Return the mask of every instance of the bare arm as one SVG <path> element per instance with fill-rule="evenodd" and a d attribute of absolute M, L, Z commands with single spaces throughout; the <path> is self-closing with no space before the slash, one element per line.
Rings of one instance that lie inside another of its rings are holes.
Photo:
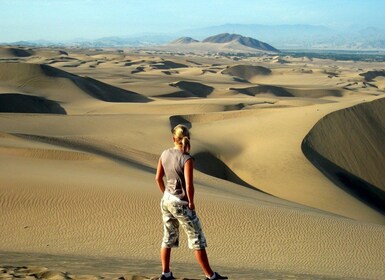
<path fill-rule="evenodd" d="M 165 185 L 163 179 L 165 173 L 164 172 L 163 166 L 161 160 L 159 160 L 158 163 L 156 175 L 155 179 L 158 186 L 162 193 L 164 193 L 165 189 Z"/>
<path fill-rule="evenodd" d="M 186 185 L 187 199 L 188 197 L 189 207 L 191 209 L 195 209 L 194 198 L 194 193 L 193 174 L 193 161 L 194 160 L 190 159 L 185 163 L 184 168 L 184 173 Z"/>

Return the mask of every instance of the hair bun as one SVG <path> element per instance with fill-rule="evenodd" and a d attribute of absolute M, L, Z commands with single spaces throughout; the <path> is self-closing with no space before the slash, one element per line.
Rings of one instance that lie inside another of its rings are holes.
<path fill-rule="evenodd" d="M 176 126 L 175 126 L 173 130 L 172 130 L 174 137 L 179 139 L 180 140 L 176 143 L 179 145 L 180 145 L 184 152 L 189 152 L 191 146 L 190 143 L 190 133 L 188 127 L 184 125 L 180 124 Z"/>

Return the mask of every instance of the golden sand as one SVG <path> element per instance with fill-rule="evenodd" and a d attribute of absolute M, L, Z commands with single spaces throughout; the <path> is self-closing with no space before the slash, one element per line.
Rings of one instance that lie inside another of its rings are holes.
<path fill-rule="evenodd" d="M 318 59 L 264 56 L 244 58 L 216 57 L 205 55 L 170 55 L 158 53 L 80 50 L 14 49 L 3 47 L 0 51 L 0 138 L 0 253 L 1 278 L 10 279 L 21 273 L 26 277 L 42 278 L 40 268 L 51 272 L 52 279 L 97 279 L 103 278 L 150 279 L 160 274 L 159 251 L 162 234 L 162 224 L 158 205 L 161 195 L 154 181 L 156 163 L 161 152 L 172 145 L 170 128 L 180 122 L 191 126 L 192 140 L 192 153 L 195 159 L 196 206 L 208 240 L 208 252 L 212 266 L 232 279 L 328 279 L 333 278 L 383 279 L 385 272 L 385 217 L 374 200 L 364 199 L 367 194 L 374 195 L 379 203 L 384 199 L 384 108 L 384 79 L 380 76 L 368 80 L 364 73 L 385 67 L 385 63 L 322 60 Z M 201 274 L 183 235 L 181 247 L 173 252 L 174 267 L 180 279 L 197 279 Z M 96 258 L 116 261 L 95 262 Z M 68 263 L 56 264 L 67 257 Z"/>

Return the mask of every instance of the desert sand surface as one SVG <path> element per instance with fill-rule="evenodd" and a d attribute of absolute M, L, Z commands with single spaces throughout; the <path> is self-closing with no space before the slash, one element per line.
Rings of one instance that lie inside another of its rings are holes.
<path fill-rule="evenodd" d="M 156 164 L 162 151 L 172 146 L 170 129 L 180 122 L 191 127 L 195 172 L 196 205 L 208 242 L 208 254 L 213 268 L 231 279 L 385 279 L 385 218 L 384 213 L 385 113 L 384 90 L 385 62 L 343 61 L 268 55 L 242 57 L 196 54 L 175 54 L 141 50 L 43 49 L 16 47 L 0 47 L 0 264 L 0 277 L 6 279 L 25 277 L 31 279 L 156 279 L 161 271 L 159 256 L 162 228 L 159 206 L 161 195 L 154 181 Z M 180 279 L 199 279 L 203 276 L 182 232 L 181 246 L 172 253 L 174 275 Z"/>

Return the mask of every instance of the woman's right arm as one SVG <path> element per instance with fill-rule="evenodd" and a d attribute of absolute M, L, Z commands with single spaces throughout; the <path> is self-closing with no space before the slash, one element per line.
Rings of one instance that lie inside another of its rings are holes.
<path fill-rule="evenodd" d="M 188 197 L 189 207 L 191 210 L 195 209 L 194 198 L 194 193 L 193 174 L 193 161 L 194 160 L 190 159 L 185 163 L 184 169 L 184 173 L 186 185 L 187 199 Z"/>
<path fill-rule="evenodd" d="M 155 179 L 158 186 L 162 193 L 164 193 L 165 189 L 165 185 L 163 179 L 165 173 L 164 172 L 163 166 L 161 160 L 159 160 L 158 163 L 156 175 Z"/>

